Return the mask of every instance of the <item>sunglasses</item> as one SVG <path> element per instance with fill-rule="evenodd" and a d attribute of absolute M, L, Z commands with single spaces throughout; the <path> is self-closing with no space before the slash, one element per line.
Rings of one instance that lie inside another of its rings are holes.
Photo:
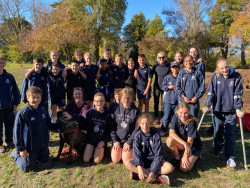
<path fill-rule="evenodd" d="M 161 58 L 165 58 L 165 56 L 161 57 L 157 57 L 160 59 Z"/>

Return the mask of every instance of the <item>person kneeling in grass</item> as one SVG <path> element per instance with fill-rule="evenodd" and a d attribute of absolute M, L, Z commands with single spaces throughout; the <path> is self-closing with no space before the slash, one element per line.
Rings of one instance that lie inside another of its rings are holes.
<path fill-rule="evenodd" d="M 170 185 L 170 182 L 168 176 L 163 174 L 170 174 L 174 169 L 174 167 L 163 159 L 163 153 L 162 148 L 161 139 L 156 128 L 152 127 L 153 123 L 153 117 L 149 114 L 144 114 L 139 117 L 137 122 L 140 126 L 140 130 L 136 133 L 134 137 L 133 148 L 133 160 L 130 160 L 125 163 L 126 168 L 132 171 L 130 177 L 132 179 L 138 178 L 143 181 L 147 177 L 146 181 L 149 182 L 155 179 L 160 183 L 164 183 L 165 184 Z"/>
<path fill-rule="evenodd" d="M 197 131 L 197 123 L 198 119 L 192 115 L 190 113 L 190 106 L 186 103 L 183 102 L 178 105 L 177 110 L 177 115 L 174 115 L 172 119 L 171 125 L 170 127 L 169 136 L 166 141 L 166 144 L 174 156 L 174 159 L 170 162 L 172 163 L 174 167 L 176 167 L 180 165 L 180 170 L 184 172 L 188 172 L 192 169 L 194 164 L 199 157 L 200 157 L 202 144 L 200 137 Z M 184 151 L 183 157 L 181 159 L 180 156 L 179 151 Z"/>

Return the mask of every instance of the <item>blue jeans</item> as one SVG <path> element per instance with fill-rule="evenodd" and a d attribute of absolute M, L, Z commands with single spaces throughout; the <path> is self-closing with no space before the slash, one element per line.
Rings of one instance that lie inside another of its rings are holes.
<path fill-rule="evenodd" d="M 214 128 L 213 151 L 215 155 L 217 155 L 223 152 L 223 148 L 224 146 L 225 158 L 227 159 L 231 158 L 235 159 L 236 157 L 236 129 L 237 117 L 235 113 L 226 113 L 221 112 L 213 111 L 213 119 L 212 117 Z M 224 139 L 225 137 L 225 141 L 224 143 Z"/>
<path fill-rule="evenodd" d="M 190 103 L 189 102 L 190 110 L 190 114 L 191 114 L 197 118 L 198 118 L 200 106 L 199 101 L 196 101 L 198 102 L 194 104 Z"/>
<path fill-rule="evenodd" d="M 47 146 L 38 151 L 30 151 L 28 157 L 24 158 L 20 156 L 19 152 L 14 156 L 16 161 L 16 164 L 22 171 L 27 172 L 34 170 L 36 164 L 39 162 L 43 163 L 49 161 L 49 151 L 48 146 Z"/>
<path fill-rule="evenodd" d="M 172 116 L 175 114 L 177 108 L 177 104 L 174 104 L 164 103 L 164 115 L 162 119 L 162 123 L 161 130 L 165 132 L 167 131 L 168 127 L 168 126 L 171 121 Z"/>

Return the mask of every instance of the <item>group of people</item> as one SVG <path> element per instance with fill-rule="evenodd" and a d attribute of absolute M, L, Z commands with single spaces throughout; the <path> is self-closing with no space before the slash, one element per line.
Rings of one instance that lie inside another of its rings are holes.
<path fill-rule="evenodd" d="M 131 171 L 130 175 L 131 179 L 145 180 L 149 182 L 154 179 L 162 183 L 169 184 L 169 177 L 165 174 L 171 173 L 178 166 L 183 173 L 191 170 L 194 164 L 201 154 L 202 143 L 197 130 L 197 124 L 201 98 L 205 92 L 205 64 L 199 56 L 197 48 L 191 47 L 188 55 L 184 57 L 182 52 L 177 51 L 175 55 L 175 61 L 170 64 L 167 60 L 165 52 L 160 52 L 157 56 L 157 61 L 151 69 L 147 64 L 145 55 L 141 54 L 138 57 L 138 64 L 130 58 L 127 64 L 123 63 L 123 56 L 119 53 L 115 55 L 115 61 L 111 61 L 111 49 L 103 49 L 103 59 L 93 64 L 93 54 L 89 52 L 84 53 L 78 49 L 74 53 L 75 60 L 71 61 L 66 67 L 59 61 L 58 52 L 51 50 L 50 55 L 50 62 L 43 68 L 44 60 L 36 57 L 33 61 L 33 68 L 26 73 L 22 84 L 20 93 L 13 76 L 4 69 L 6 62 L 4 58 L 0 56 L 0 83 L 1 87 L 0 96 L 0 123 L 1 127 L 0 152 L 4 152 L 2 129 L 3 122 L 5 126 L 5 139 L 7 147 L 15 146 L 16 150 L 12 154 L 18 167 L 25 172 L 35 169 L 36 163 L 43 163 L 49 160 L 49 129 L 58 129 L 56 122 L 56 113 L 65 106 L 64 116 L 67 120 L 71 119 L 78 123 L 80 129 L 86 132 L 86 144 L 83 156 L 83 161 L 88 162 L 93 158 L 95 163 L 100 163 L 104 156 L 104 152 L 110 139 L 112 140 L 111 159 L 113 163 L 118 163 L 122 160 L 125 166 Z M 244 113 L 240 110 L 243 105 L 241 98 L 243 90 L 240 74 L 230 67 L 225 59 L 219 59 L 216 64 L 216 70 L 213 74 L 208 89 L 208 93 L 203 110 L 205 113 L 212 106 L 212 117 L 214 129 L 213 154 L 217 156 L 223 153 L 223 147 L 225 150 L 225 156 L 228 166 L 235 167 L 236 150 L 236 114 L 241 117 Z M 167 146 L 173 155 L 171 162 L 164 161 L 162 147 L 161 138 L 169 132 L 169 136 L 166 141 Z M 153 87 L 155 121 L 149 113 L 149 101 L 151 97 L 151 83 L 154 75 L 155 79 Z M 14 113 L 21 99 L 28 104 L 18 112 L 14 119 Z M 161 121 L 161 133 L 152 124 L 160 124 Z M 135 103 L 136 93 L 138 100 L 138 109 Z M 161 113 L 159 113 L 159 104 L 162 100 Z M 141 113 L 145 104 L 145 115 Z M 51 114 L 47 111 L 50 105 Z M 67 100 L 64 98 L 67 93 Z"/>

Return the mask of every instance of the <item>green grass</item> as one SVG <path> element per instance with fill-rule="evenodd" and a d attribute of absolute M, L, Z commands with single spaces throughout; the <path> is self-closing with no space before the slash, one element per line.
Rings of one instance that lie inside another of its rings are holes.
<path fill-rule="evenodd" d="M 149 183 L 129 179 L 129 171 L 125 168 L 123 164 L 112 164 L 110 157 L 110 151 L 111 143 L 109 143 L 105 156 L 101 164 L 96 165 L 92 162 L 88 163 L 84 163 L 79 157 L 72 165 L 66 165 L 66 161 L 61 159 L 56 162 L 51 162 L 45 165 L 38 165 L 35 171 L 27 173 L 23 173 L 15 164 L 14 160 L 10 156 L 11 151 L 9 148 L 6 153 L 0 155 L 0 187 L 63 187 L 67 188 L 78 187 L 135 187 L 139 188 L 146 187 L 150 188 L 159 187 L 166 187 L 163 185 L 159 185 L 155 182 Z M 245 187 L 249 187 L 250 183 L 250 174 L 249 170 L 244 170 L 243 165 L 243 159 L 240 132 L 237 128 L 237 169 L 232 169 L 226 166 L 223 156 L 218 158 L 213 157 L 211 153 L 212 147 L 212 137 L 206 133 L 206 129 L 211 125 L 211 117 L 209 114 L 205 116 L 204 121 L 200 130 L 200 133 L 203 144 L 202 158 L 196 163 L 192 171 L 185 173 L 180 172 L 180 170 L 175 169 L 173 173 L 169 175 L 172 185 L 176 187 Z M 20 64 L 8 64 L 6 69 L 15 76 L 19 89 L 25 73 L 31 65 L 26 64 L 21 67 Z M 59 148 L 59 138 L 58 133 L 51 132 L 50 151 L 50 157 L 52 158 L 56 156 Z M 245 142 L 248 163 L 250 163 L 250 134 L 245 132 L 244 133 L 246 144 Z M 166 146 L 165 141 L 167 137 L 163 137 L 162 140 L 165 160 L 171 160 L 171 155 Z M 150 104 L 151 112 L 153 108 L 153 100 Z M 22 108 L 25 104 L 21 103 L 18 108 L 18 109 Z"/>

